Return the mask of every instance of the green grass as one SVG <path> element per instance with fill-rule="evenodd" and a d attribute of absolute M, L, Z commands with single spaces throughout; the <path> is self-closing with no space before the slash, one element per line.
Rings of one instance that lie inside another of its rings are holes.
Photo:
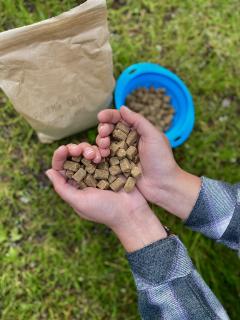
<path fill-rule="evenodd" d="M 34 132 L 22 117 L 18 115 L 4 95 L 0 93 L 1 128 L 0 145 L 0 310 L 1 320 L 70 319 L 128 319 L 139 319 L 137 312 L 135 287 L 124 255 L 124 251 L 112 233 L 103 226 L 96 225 L 80 220 L 67 205 L 63 203 L 53 191 L 44 175 L 44 171 L 50 166 L 51 156 L 55 148 L 61 144 L 73 141 L 79 141 L 87 137 L 92 141 L 96 135 L 94 130 L 48 145 L 43 145 L 39 143 Z M 205 175 L 233 183 L 240 180 L 239 159 L 240 138 L 240 84 L 239 29 L 240 13 L 238 0 L 204 0 L 164 0 L 128 0 L 124 6 L 118 5 L 119 1 L 108 1 L 109 9 L 109 19 L 116 77 L 126 66 L 138 61 L 150 61 L 159 63 L 171 69 L 182 77 L 192 92 L 196 108 L 196 126 L 190 139 L 182 146 L 175 151 L 176 158 L 182 167 L 198 175 Z M 240 306 L 239 261 L 235 253 L 220 245 L 186 229 L 181 223 L 158 208 L 154 208 L 162 221 L 170 226 L 181 238 L 186 245 L 198 270 L 224 305 L 232 319 L 239 320 Z M 0 0 L 0 30 L 4 30 L 38 21 L 50 17 L 77 5 L 79 1 L 41 0 L 32 1 L 16 0 Z M 223 99 L 229 100 L 229 107 L 223 107 Z"/>

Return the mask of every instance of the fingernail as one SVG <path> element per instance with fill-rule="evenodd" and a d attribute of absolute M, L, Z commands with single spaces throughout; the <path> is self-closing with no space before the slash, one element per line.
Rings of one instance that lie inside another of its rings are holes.
<path fill-rule="evenodd" d="M 52 180 L 52 175 L 51 170 L 47 170 L 45 173 L 47 177 L 48 177 L 51 182 Z"/>
<path fill-rule="evenodd" d="M 86 148 L 84 152 L 84 153 L 86 156 L 90 155 L 94 153 L 94 150 L 90 148 Z"/>

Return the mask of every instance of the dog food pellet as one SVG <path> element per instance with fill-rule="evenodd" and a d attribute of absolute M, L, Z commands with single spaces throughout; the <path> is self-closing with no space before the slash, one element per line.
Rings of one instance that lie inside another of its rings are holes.
<path fill-rule="evenodd" d="M 124 158 L 124 159 L 120 161 L 120 167 L 122 172 L 125 173 L 130 172 L 131 170 L 131 165 L 128 159 L 126 158 Z"/>
<path fill-rule="evenodd" d="M 100 169 L 96 169 L 94 176 L 95 179 L 100 180 L 107 180 L 109 175 L 109 171 L 107 170 Z"/>
<path fill-rule="evenodd" d="M 82 157 L 81 161 L 83 165 L 87 166 L 91 164 L 91 161 L 87 159 L 83 158 Z"/>
<path fill-rule="evenodd" d="M 119 163 L 120 162 L 118 157 L 111 157 L 109 161 L 111 166 L 118 165 Z"/>
<path fill-rule="evenodd" d="M 107 161 L 104 161 L 102 162 L 97 165 L 97 169 L 108 170 L 109 169 L 109 165 Z"/>
<path fill-rule="evenodd" d="M 97 167 L 92 164 L 88 164 L 90 165 L 86 166 L 85 170 L 89 173 L 92 174 L 95 172 L 96 168 Z"/>
<path fill-rule="evenodd" d="M 114 176 L 110 174 L 108 180 L 110 184 L 117 179 L 117 176 Z"/>
<path fill-rule="evenodd" d="M 128 126 L 121 122 L 119 122 L 118 124 L 117 122 L 116 129 L 118 129 L 122 131 L 126 134 L 128 134 L 130 130 L 129 126 Z"/>
<path fill-rule="evenodd" d="M 128 158 L 128 159 L 132 160 L 135 156 L 137 153 L 137 148 L 135 146 L 131 146 L 127 149 L 126 154 Z"/>
<path fill-rule="evenodd" d="M 111 156 L 115 156 L 115 155 L 117 151 L 120 147 L 121 146 L 117 143 L 115 142 L 110 145 Z"/>
<path fill-rule="evenodd" d="M 117 156 L 120 160 L 126 157 L 126 151 L 123 149 L 119 149 L 116 154 Z"/>
<path fill-rule="evenodd" d="M 96 188 L 97 184 L 97 182 L 93 176 L 89 174 L 88 174 L 85 179 L 84 181 L 85 183 L 88 187 L 92 187 Z"/>
<path fill-rule="evenodd" d="M 70 170 L 66 170 L 65 173 L 65 174 L 67 178 L 71 179 L 74 174 L 74 172 Z"/>
<path fill-rule="evenodd" d="M 119 149 L 122 149 L 127 150 L 128 146 L 125 141 L 121 141 L 118 143 Z"/>
<path fill-rule="evenodd" d="M 138 141 L 138 136 L 137 131 L 131 128 L 122 122 L 116 124 L 110 138 L 110 150 L 111 155 L 107 157 L 100 163 L 96 164 L 91 161 L 80 156 L 78 157 L 71 157 L 65 161 L 64 166 L 65 173 L 68 183 L 81 190 L 82 190 L 88 187 L 92 187 L 104 190 L 112 190 L 116 192 L 123 188 L 127 192 L 131 192 L 136 183 L 136 179 L 141 175 L 141 171 L 137 166 L 139 163 L 138 151 L 137 147 Z M 138 93 L 142 98 L 144 91 Z"/>
<path fill-rule="evenodd" d="M 125 184 L 125 179 L 121 177 L 118 177 L 115 181 L 110 184 L 110 188 L 114 191 L 116 192 L 120 190 Z"/>
<path fill-rule="evenodd" d="M 118 140 L 119 141 L 125 140 L 123 141 L 125 141 L 127 137 L 127 134 L 122 131 L 118 129 L 114 129 L 113 133 L 112 134 L 114 139 Z"/>
<path fill-rule="evenodd" d="M 124 172 L 123 174 L 127 179 L 131 174 L 131 172 Z"/>
<path fill-rule="evenodd" d="M 80 164 L 72 161 L 67 161 L 69 160 L 65 161 L 64 166 L 63 165 L 64 170 L 69 170 L 75 172 L 77 172 L 80 167 Z"/>
<path fill-rule="evenodd" d="M 105 180 L 100 180 L 97 185 L 98 188 L 104 190 L 110 189 L 109 188 L 109 182 Z"/>
<path fill-rule="evenodd" d="M 119 165 L 114 165 L 116 166 L 111 166 L 109 169 L 109 173 L 113 176 L 119 175 L 121 173 L 121 169 Z"/>
<path fill-rule="evenodd" d="M 124 191 L 128 193 L 130 192 L 134 189 L 136 182 L 136 180 L 132 177 L 128 177 L 128 178 L 124 186 Z"/>
<path fill-rule="evenodd" d="M 132 167 L 131 171 L 131 175 L 135 178 L 137 178 L 141 176 L 141 169 L 137 166 L 133 166 L 135 167 Z"/>
<path fill-rule="evenodd" d="M 82 190 L 88 187 L 87 186 L 83 181 L 79 181 L 81 182 L 78 182 L 78 188 Z"/>
<path fill-rule="evenodd" d="M 71 159 L 72 161 L 80 163 L 82 158 L 81 156 L 77 157 L 72 157 Z"/>
<path fill-rule="evenodd" d="M 127 137 L 126 142 L 128 145 L 129 146 L 133 145 L 137 140 L 138 136 L 137 131 L 135 130 L 131 130 L 133 131 L 130 131 Z"/>
<path fill-rule="evenodd" d="M 81 168 L 72 176 L 72 180 L 73 179 L 77 182 L 78 182 L 82 181 L 85 177 L 86 175 L 86 171 L 82 168 Z"/>

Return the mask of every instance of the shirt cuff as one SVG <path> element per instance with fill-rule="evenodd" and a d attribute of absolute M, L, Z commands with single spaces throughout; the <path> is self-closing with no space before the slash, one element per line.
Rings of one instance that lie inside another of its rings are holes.
<path fill-rule="evenodd" d="M 139 290 L 143 290 L 154 285 L 156 286 L 165 282 L 173 280 L 180 277 L 183 277 L 189 274 L 193 268 L 191 260 L 187 253 L 187 250 L 177 236 L 172 235 L 167 238 L 159 240 L 143 248 L 132 253 L 126 254 L 137 286 Z"/>
<path fill-rule="evenodd" d="M 214 239 L 220 239 L 223 234 L 227 228 L 230 222 L 233 215 L 234 210 L 236 203 L 236 195 L 233 191 L 231 185 L 223 182 L 210 179 L 205 177 L 201 177 L 202 184 L 201 185 L 201 189 L 198 198 L 192 211 L 190 214 L 189 218 L 185 221 L 185 225 L 195 231 L 201 232 L 208 237 Z"/>

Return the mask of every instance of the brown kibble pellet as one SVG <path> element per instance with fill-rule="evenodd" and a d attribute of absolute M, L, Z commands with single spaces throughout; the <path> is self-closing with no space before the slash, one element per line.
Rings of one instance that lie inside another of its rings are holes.
<path fill-rule="evenodd" d="M 120 161 L 119 161 L 118 157 L 111 157 L 109 161 L 111 166 L 118 165 Z"/>
<path fill-rule="evenodd" d="M 120 190 L 125 184 L 125 179 L 122 177 L 118 177 L 115 181 L 110 184 L 110 188 L 114 191 L 116 192 Z"/>
<path fill-rule="evenodd" d="M 110 184 L 114 181 L 115 181 L 117 177 L 110 174 L 108 180 Z"/>
<path fill-rule="evenodd" d="M 70 170 L 74 172 L 77 172 L 80 167 L 80 164 L 76 162 L 70 161 L 66 160 L 68 161 L 65 161 L 63 166 L 64 170 Z"/>
<path fill-rule="evenodd" d="M 96 166 L 92 164 L 88 164 L 90 165 L 87 165 L 85 169 L 89 174 L 93 174 L 95 172 L 96 168 Z"/>
<path fill-rule="evenodd" d="M 82 182 L 81 180 L 78 184 L 79 189 L 82 190 L 88 187 L 87 186 L 83 181 Z"/>
<path fill-rule="evenodd" d="M 115 176 L 121 173 L 121 169 L 119 165 L 114 165 L 116 166 L 111 166 L 109 169 L 109 173 L 113 176 Z"/>
<path fill-rule="evenodd" d="M 166 96 L 166 94 L 163 98 L 163 100 L 165 103 L 169 103 L 171 99 L 170 96 Z"/>
<path fill-rule="evenodd" d="M 138 135 L 136 130 L 131 130 L 128 135 L 126 141 L 126 142 L 129 146 L 132 145 L 137 141 Z"/>
<path fill-rule="evenodd" d="M 131 174 L 131 172 L 124 172 L 123 174 L 127 179 Z"/>
<path fill-rule="evenodd" d="M 125 141 L 121 141 L 118 143 L 119 149 L 122 149 L 127 150 L 128 146 Z"/>
<path fill-rule="evenodd" d="M 131 172 L 132 177 L 136 178 L 140 177 L 142 172 L 141 173 L 141 169 L 137 166 L 133 166 L 135 167 L 132 167 Z"/>
<path fill-rule="evenodd" d="M 129 126 L 128 126 L 122 122 L 118 122 L 115 128 L 120 130 L 124 132 L 126 134 L 128 134 L 130 130 Z"/>
<path fill-rule="evenodd" d="M 124 158 L 125 156 L 126 158 L 126 151 L 123 149 L 119 149 L 116 154 L 117 156 L 120 160 Z"/>
<path fill-rule="evenodd" d="M 77 182 L 78 182 L 82 181 L 85 177 L 86 175 L 86 171 L 82 168 L 81 168 L 72 176 L 72 180 L 73 179 Z"/>
<path fill-rule="evenodd" d="M 108 170 L 100 169 L 96 169 L 95 171 L 94 178 L 98 180 L 107 180 L 109 175 L 109 171 Z"/>
<path fill-rule="evenodd" d="M 131 146 L 127 149 L 126 154 L 128 158 L 128 159 L 132 160 L 135 156 L 137 153 L 137 148 L 135 146 Z"/>
<path fill-rule="evenodd" d="M 102 190 L 107 190 L 109 187 L 109 182 L 105 180 L 100 180 L 97 185 L 98 188 Z"/>
<path fill-rule="evenodd" d="M 136 179 L 135 179 L 132 177 L 128 177 L 128 178 L 124 186 L 124 191 L 128 193 L 132 191 L 134 188 L 136 183 Z"/>
<path fill-rule="evenodd" d="M 130 172 L 131 170 L 131 165 L 128 159 L 126 158 L 122 159 L 120 162 L 120 166 L 121 170 L 123 173 Z"/>
<path fill-rule="evenodd" d="M 118 143 L 114 142 L 115 143 L 111 143 L 110 146 L 111 156 L 115 156 L 115 155 L 117 151 L 120 147 L 120 145 Z"/>
<path fill-rule="evenodd" d="M 97 182 L 95 178 L 90 174 L 88 174 L 85 179 L 84 181 L 85 183 L 88 187 L 92 187 L 96 188 Z"/>
<path fill-rule="evenodd" d="M 97 165 L 97 169 L 108 170 L 109 166 L 109 165 L 107 161 L 104 161 L 102 162 Z"/>
<path fill-rule="evenodd" d="M 86 167 L 87 166 L 91 164 L 91 161 L 87 159 L 83 158 L 81 159 L 82 165 L 83 163 Z"/>
<path fill-rule="evenodd" d="M 80 157 L 74 157 L 70 158 L 72 159 L 72 161 L 80 163 L 82 158 L 82 156 L 78 156 Z"/>
<path fill-rule="evenodd" d="M 67 178 L 71 179 L 74 174 L 74 172 L 70 170 L 66 170 L 65 174 Z"/>
<path fill-rule="evenodd" d="M 114 129 L 113 133 L 112 134 L 114 139 L 118 140 L 119 141 L 125 141 L 127 137 L 127 134 L 122 131 L 118 129 Z"/>

